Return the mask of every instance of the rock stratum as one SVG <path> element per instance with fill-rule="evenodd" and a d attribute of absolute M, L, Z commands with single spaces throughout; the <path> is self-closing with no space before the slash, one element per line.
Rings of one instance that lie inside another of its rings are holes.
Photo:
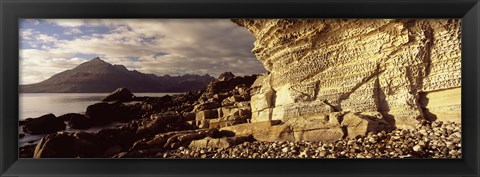
<path fill-rule="evenodd" d="M 312 117 L 318 117 L 325 122 L 325 126 L 346 127 L 343 116 L 337 116 L 339 121 L 327 123 L 334 114 L 346 115 L 354 113 L 355 115 L 366 114 L 379 119 L 373 122 L 384 121 L 399 128 L 413 128 L 420 120 L 461 122 L 461 21 L 456 19 L 399 20 L 355 19 L 342 20 L 336 19 L 302 20 L 274 19 L 237 19 L 231 21 L 246 28 L 256 39 L 252 51 L 269 72 L 257 79 L 252 87 L 251 107 L 252 111 L 252 122 L 279 120 L 284 122 L 295 121 L 311 121 Z M 340 130 L 335 130 L 334 134 L 341 132 Z M 371 127 L 367 123 L 366 128 Z"/>

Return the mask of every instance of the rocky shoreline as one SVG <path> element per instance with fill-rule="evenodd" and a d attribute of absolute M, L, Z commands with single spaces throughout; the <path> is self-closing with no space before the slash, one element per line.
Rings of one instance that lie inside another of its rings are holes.
<path fill-rule="evenodd" d="M 419 124 L 417 129 L 403 130 L 399 129 L 389 132 L 370 133 L 365 137 L 360 137 L 353 139 L 347 139 L 329 142 L 290 141 L 278 142 L 264 142 L 260 141 L 246 142 L 232 147 L 224 148 L 195 148 L 181 147 L 177 150 L 159 153 L 151 157 L 162 158 L 267 158 L 462 158 L 461 143 L 461 129 L 459 124 L 448 122 L 447 123 L 437 122 L 432 124 L 426 122 L 423 124 Z"/>
<path fill-rule="evenodd" d="M 325 115 L 301 119 L 261 121 L 252 123 L 251 97 L 261 89 L 261 85 L 256 85 L 257 75 L 240 77 L 228 72 L 223 74 L 216 80 L 210 83 L 205 91 L 187 92 L 182 94 L 159 97 L 136 97 L 126 89 L 120 88 L 105 98 L 103 102 L 87 106 L 85 115 L 71 113 L 57 117 L 51 114 L 19 122 L 24 132 L 33 135 L 45 135 L 41 140 L 19 148 L 20 158 L 226 158 L 461 158 L 461 125 L 453 122 L 421 121 L 415 129 L 396 129 L 385 122 L 379 114 L 342 111 L 332 111 Z M 125 124 L 118 127 L 103 128 L 97 132 L 82 131 L 90 128 L 103 126 L 120 121 Z M 67 125 L 78 132 L 66 131 Z M 123 104 L 131 101 L 140 102 L 135 104 Z M 25 134 L 18 137 L 23 138 Z"/>

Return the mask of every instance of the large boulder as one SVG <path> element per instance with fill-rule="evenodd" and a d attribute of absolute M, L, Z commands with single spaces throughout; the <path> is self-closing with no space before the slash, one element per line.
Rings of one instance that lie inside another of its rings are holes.
<path fill-rule="evenodd" d="M 77 156 L 73 150 L 75 138 L 72 136 L 68 134 L 64 133 L 59 133 L 55 134 L 51 134 L 46 136 L 40 140 L 35 149 L 34 154 L 34 158 L 72 158 Z"/>
<path fill-rule="evenodd" d="M 78 129 L 87 129 L 92 127 L 92 122 L 91 120 L 86 118 L 85 115 L 80 114 L 76 113 L 70 113 L 57 117 L 65 121 L 67 121 L 67 124 L 71 127 L 69 128 Z"/>
<path fill-rule="evenodd" d="M 314 116 L 302 117 L 296 117 L 286 120 L 285 124 L 291 127 L 293 137 L 297 141 L 332 141 L 339 140 L 343 138 L 345 134 L 341 127 L 338 119 L 333 116 L 319 115 Z"/>
<path fill-rule="evenodd" d="M 54 133 L 58 131 L 65 130 L 66 126 L 63 120 L 57 118 L 55 115 L 51 114 L 47 114 L 37 118 L 32 119 L 26 122 L 23 126 L 23 130 L 25 133 L 34 134 L 32 135 L 43 134 Z"/>
<path fill-rule="evenodd" d="M 393 128 L 389 123 L 384 120 L 383 121 L 383 116 L 378 112 L 363 112 L 361 113 L 348 113 L 343 116 L 343 119 L 341 123 L 341 126 L 346 128 L 346 133 L 348 134 L 347 138 L 354 138 L 358 136 L 366 136 L 369 132 L 373 132 L 374 133 L 384 130 L 390 131 Z"/>
<path fill-rule="evenodd" d="M 131 100 L 135 97 L 134 96 L 128 89 L 124 88 L 119 88 L 114 91 L 114 92 L 111 93 L 101 101 L 106 101 L 108 102 L 113 101 L 124 102 L 133 101 Z"/>
<path fill-rule="evenodd" d="M 130 119 L 132 115 L 124 105 L 115 103 L 116 104 L 102 103 L 97 103 L 87 107 L 85 115 L 86 118 L 93 122 L 94 125 L 104 125 L 113 122 L 117 121 L 121 121 Z"/>
<path fill-rule="evenodd" d="M 89 133 L 85 132 L 78 132 L 74 134 L 73 135 L 74 139 L 73 146 L 73 150 L 75 153 L 75 157 L 88 158 L 98 157 L 102 155 L 105 150 L 105 148 L 101 146 L 100 142 L 105 140 L 101 140 L 94 134 Z"/>
<path fill-rule="evenodd" d="M 108 129 L 103 129 L 96 133 L 95 136 L 98 140 L 98 144 L 103 148 L 107 149 L 117 145 L 124 149 L 127 149 L 131 147 L 135 141 L 136 137 L 136 131 L 132 129 L 126 128 L 106 128 Z"/>
<path fill-rule="evenodd" d="M 51 134 L 46 136 L 40 140 L 35 149 L 33 156 L 35 158 L 71 158 L 75 157 L 88 158 L 98 157 L 104 153 L 105 149 L 101 143 L 105 140 L 100 140 L 99 137 L 89 133 L 83 132 L 73 133 L 75 134 L 70 133 L 60 132 L 61 133 Z"/>

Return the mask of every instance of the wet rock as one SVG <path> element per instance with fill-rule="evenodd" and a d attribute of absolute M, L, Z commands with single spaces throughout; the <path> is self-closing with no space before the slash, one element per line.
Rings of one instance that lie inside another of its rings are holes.
<path fill-rule="evenodd" d="M 51 114 L 47 114 L 37 118 L 31 119 L 32 120 L 26 122 L 23 127 L 23 131 L 26 133 L 37 135 L 37 134 L 41 134 L 54 133 L 58 131 L 65 130 L 66 126 L 64 122 L 60 119 L 58 119 L 55 115 Z"/>

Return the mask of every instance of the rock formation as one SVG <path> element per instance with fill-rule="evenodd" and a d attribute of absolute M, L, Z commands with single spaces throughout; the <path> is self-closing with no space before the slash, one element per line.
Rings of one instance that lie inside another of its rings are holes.
<path fill-rule="evenodd" d="M 422 119 L 460 122 L 461 112 L 461 21 L 457 19 L 430 19 L 422 20 L 408 19 L 404 20 L 388 19 L 316 19 L 306 20 L 272 19 L 238 19 L 232 21 L 248 29 L 250 33 L 256 37 L 255 46 L 252 51 L 270 73 L 257 78 L 253 86 L 251 102 L 252 122 L 258 122 L 270 120 L 279 120 L 286 121 L 291 118 L 324 115 L 339 111 L 360 112 L 380 112 L 382 119 L 399 128 L 412 128 Z"/>

